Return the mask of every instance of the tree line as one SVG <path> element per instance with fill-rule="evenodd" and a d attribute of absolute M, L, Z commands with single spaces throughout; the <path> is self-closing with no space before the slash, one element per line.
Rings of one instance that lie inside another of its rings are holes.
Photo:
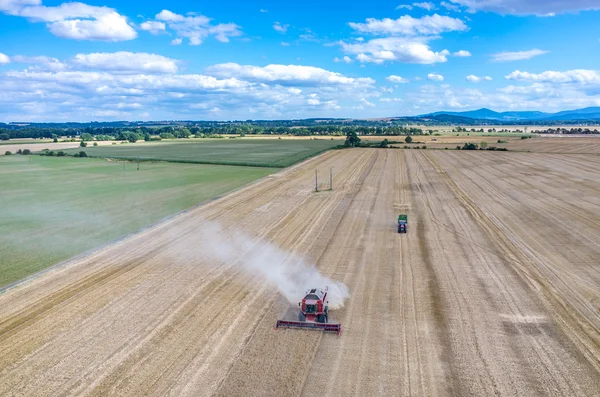
<path fill-rule="evenodd" d="M 596 129 L 592 130 L 588 128 L 569 128 L 571 129 L 563 128 L 550 128 L 548 129 L 539 131 L 539 130 L 534 131 L 535 133 L 544 134 L 568 134 L 566 135 L 582 134 L 586 135 L 589 134 L 600 134 L 600 132 Z"/>
<path fill-rule="evenodd" d="M 56 139 L 60 137 L 79 138 L 83 140 L 127 140 L 133 142 L 137 140 L 152 140 L 158 137 L 163 139 L 186 138 L 193 136 L 197 138 L 213 137 L 224 135 L 256 135 L 261 134 L 274 135 L 311 136 L 346 136 L 350 134 L 365 135 L 422 135 L 426 133 L 433 134 L 431 130 L 426 132 L 420 128 L 399 126 L 337 126 L 333 125 L 317 126 L 290 127 L 286 126 L 266 127 L 249 124 L 234 124 L 222 126 L 192 127 L 171 126 L 159 127 L 98 127 L 68 128 L 60 129 L 56 128 L 26 127 L 18 129 L 0 129 L 0 140 L 31 138 L 45 138 Z"/>

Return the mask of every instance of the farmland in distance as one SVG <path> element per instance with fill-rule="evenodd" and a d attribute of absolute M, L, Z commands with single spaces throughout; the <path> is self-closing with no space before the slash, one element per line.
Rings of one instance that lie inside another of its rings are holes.
<path fill-rule="evenodd" d="M 269 167 L 285 167 L 299 162 L 343 143 L 338 140 L 324 139 L 296 139 L 292 140 L 280 139 L 247 139 L 213 139 L 190 141 L 191 140 L 112 145 L 108 146 L 88 147 L 84 149 L 89 156 L 128 159 L 154 160 L 193 163 L 235 165 Z M 64 151 L 71 154 L 76 153 L 81 149 L 70 149 Z"/>
<path fill-rule="evenodd" d="M 77 159 L 68 157 L 20 156 L 0 156 L 0 188 L 2 192 L 2 205 L 0 209 L 0 229 L 11 232 L 0 234 L 0 288 L 58 262 L 138 230 L 163 218 L 230 191 L 273 172 L 272 168 L 166 163 L 142 163 L 138 172 L 135 163 L 110 161 L 99 159 Z"/>

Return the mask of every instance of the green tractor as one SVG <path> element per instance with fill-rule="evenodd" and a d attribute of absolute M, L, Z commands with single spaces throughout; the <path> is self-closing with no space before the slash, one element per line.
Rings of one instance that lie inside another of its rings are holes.
<path fill-rule="evenodd" d="M 405 214 L 398 216 L 398 233 L 406 233 L 407 231 L 407 215 Z"/>

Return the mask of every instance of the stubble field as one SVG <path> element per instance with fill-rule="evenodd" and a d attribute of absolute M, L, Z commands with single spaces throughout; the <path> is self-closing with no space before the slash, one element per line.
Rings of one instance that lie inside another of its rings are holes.
<path fill-rule="evenodd" d="M 600 159 L 595 154 L 560 154 L 354 149 L 327 153 L 267 177 L 260 182 L 185 213 L 144 232 L 53 271 L 0 295 L 0 395 L 258 395 L 262 396 L 367 395 L 542 395 L 591 396 L 600 390 Z M 272 243 L 315 264 L 321 273 L 348 285 L 351 294 L 344 307 L 333 314 L 344 325 L 341 337 L 308 331 L 274 330 L 275 321 L 287 310 L 289 303 L 259 275 L 240 267 L 247 246 L 228 260 L 216 260 L 205 252 L 213 245 L 236 244 L 234 233 L 244 231 L 257 244 Z M 335 171 L 334 190 L 314 193 L 314 169 L 325 172 Z M 396 234 L 395 219 L 401 212 L 410 214 L 407 235 Z M 211 224 L 219 224 L 219 233 L 209 232 Z"/>

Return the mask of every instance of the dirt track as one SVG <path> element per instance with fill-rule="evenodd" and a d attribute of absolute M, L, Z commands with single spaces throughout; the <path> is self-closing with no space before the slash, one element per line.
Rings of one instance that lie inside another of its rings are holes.
<path fill-rule="evenodd" d="M 597 395 L 600 390 L 600 180 L 598 155 L 582 155 L 359 149 L 327 153 L 184 215 L 87 258 L 51 272 L 30 283 L 0 295 L 0 395 L 255 395 L 456 395 Z M 257 276 L 245 273 L 236 262 L 217 263 L 202 254 L 211 239 L 200 239 L 198 229 L 207 221 L 218 221 L 227 231 L 240 229 L 315 261 L 321 272 L 348 285 L 352 294 L 345 307 L 334 314 L 344 327 L 341 337 L 291 330 L 274 331 L 275 320 L 287 309 L 287 303 Z M 335 191 L 312 193 L 315 167 L 325 174 L 332 166 L 336 172 Z M 398 213 L 409 212 L 409 234 L 397 235 L 394 222 Z"/>

